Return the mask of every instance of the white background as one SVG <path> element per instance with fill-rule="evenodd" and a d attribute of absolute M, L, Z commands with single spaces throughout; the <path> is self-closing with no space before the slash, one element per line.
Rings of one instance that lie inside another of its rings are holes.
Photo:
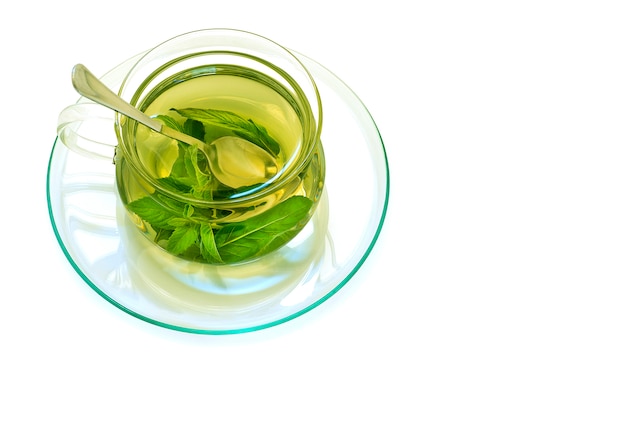
<path fill-rule="evenodd" d="M 165 427 L 181 426 L 276 427 L 622 427 L 626 425 L 626 167 L 626 12 L 619 1 L 400 1 L 366 2 L 316 1 L 120 1 L 92 2 L 62 0 L 51 2 L 17 2 L 2 15 L 2 169 L 2 245 L 0 390 L 3 394 L 0 427 L 80 426 Z M 163 329 L 128 316 L 99 297 L 74 273 L 57 244 L 48 218 L 45 193 L 46 169 L 60 110 L 78 98 L 70 84 L 70 68 L 80 61 L 100 75 L 127 58 L 179 33 L 210 27 L 229 27 L 257 32 L 319 61 L 345 81 L 370 109 L 384 139 L 391 169 L 391 196 L 387 221 L 373 253 L 351 282 L 322 306 L 295 320 L 257 333 L 222 337 L 190 335 Z"/>

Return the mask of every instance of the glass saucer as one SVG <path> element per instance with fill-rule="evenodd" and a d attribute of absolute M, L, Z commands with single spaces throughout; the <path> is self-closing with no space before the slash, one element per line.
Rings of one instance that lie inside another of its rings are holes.
<path fill-rule="evenodd" d="M 55 235 L 70 264 L 88 285 L 113 305 L 138 318 L 165 328 L 201 334 L 233 334 L 263 329 L 288 321 L 318 306 L 345 285 L 365 261 L 376 241 L 384 222 L 389 196 L 389 171 L 384 145 L 372 117 L 356 95 L 332 73 L 317 62 L 295 53 L 310 71 L 318 85 L 324 112 L 322 139 L 327 164 L 325 191 L 314 216 L 304 230 L 290 243 L 278 251 L 257 261 L 237 266 L 211 266 L 182 260 L 166 253 L 143 237 L 130 222 L 119 200 L 115 186 L 115 172 L 112 163 L 85 157 L 71 151 L 55 139 L 48 167 L 47 186 L 48 209 Z M 101 79 L 115 91 L 135 59 L 131 58 L 108 73 Z"/>

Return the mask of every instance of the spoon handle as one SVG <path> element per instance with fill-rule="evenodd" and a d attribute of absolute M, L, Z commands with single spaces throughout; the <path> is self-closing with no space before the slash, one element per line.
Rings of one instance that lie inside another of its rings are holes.
<path fill-rule="evenodd" d="M 171 128 L 165 126 L 159 121 L 150 117 L 140 110 L 125 101 L 112 91 L 82 64 L 76 64 L 72 71 L 72 82 L 74 87 L 78 93 L 87 98 L 113 110 L 123 115 L 131 118 L 153 130 L 169 137 L 190 145 L 196 146 L 201 150 L 206 153 L 205 142 Z"/>
<path fill-rule="evenodd" d="M 122 99 L 105 85 L 96 77 L 82 64 L 76 64 L 72 71 L 72 82 L 74 87 L 78 93 L 87 98 L 131 118 L 157 132 L 161 132 L 162 123 L 155 119 L 151 118 Z"/>

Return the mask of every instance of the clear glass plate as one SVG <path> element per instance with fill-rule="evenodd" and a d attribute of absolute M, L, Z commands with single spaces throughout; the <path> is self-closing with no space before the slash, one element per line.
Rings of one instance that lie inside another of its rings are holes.
<path fill-rule="evenodd" d="M 325 191 L 314 217 L 304 230 L 284 248 L 255 262 L 237 266 L 213 266 L 184 261 L 169 255 L 142 236 L 130 222 L 121 206 L 114 183 L 115 170 L 112 163 L 87 158 L 69 150 L 57 140 L 54 144 L 49 163 L 47 185 L 48 208 L 53 228 L 59 243 L 69 262 L 86 283 L 109 302 L 135 317 L 165 328 L 201 334 L 232 334 L 267 328 L 290 320 L 318 306 L 345 285 L 365 261 L 376 241 L 384 222 L 389 196 L 389 170 L 384 145 L 372 117 L 356 95 L 332 73 L 316 62 L 300 54 L 296 54 L 313 75 L 321 95 L 323 110 L 322 140 L 327 164 Z M 101 78 L 110 88 L 117 89 L 135 59 L 131 58 Z"/>

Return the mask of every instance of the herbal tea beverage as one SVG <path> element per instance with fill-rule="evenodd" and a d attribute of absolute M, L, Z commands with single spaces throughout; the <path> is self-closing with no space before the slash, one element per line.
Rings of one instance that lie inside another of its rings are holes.
<path fill-rule="evenodd" d="M 154 48 L 139 58 L 123 80 L 119 96 L 168 128 L 195 137 L 195 144 L 186 143 L 163 135 L 121 114 L 116 115 L 115 131 L 117 143 L 115 152 L 116 184 L 120 198 L 132 221 L 147 238 L 168 252 L 184 259 L 212 264 L 235 264 L 254 260 L 281 248 L 298 234 L 311 218 L 321 196 L 324 184 L 325 162 L 320 140 L 321 122 L 321 104 L 315 83 L 306 69 L 288 50 L 260 36 L 233 30 L 203 30 L 176 37 Z"/>
<path fill-rule="evenodd" d="M 302 137 L 303 129 L 297 108 L 281 86 L 267 77 L 241 67 L 220 66 L 216 67 L 187 70 L 168 79 L 152 91 L 139 108 L 170 127 L 193 136 L 207 144 L 203 147 L 192 146 L 164 136 L 135 123 L 125 123 L 122 130 L 134 136 L 134 145 L 129 153 L 117 153 L 118 187 L 123 202 L 133 216 L 134 221 L 149 238 L 168 251 L 187 259 L 215 263 L 235 263 L 262 256 L 280 247 L 293 238 L 308 221 L 321 194 L 324 170 L 323 157 L 318 141 L 310 151 Z M 150 178 L 149 183 L 128 163 L 131 156 Z M 307 162 L 299 162 L 304 155 Z"/>

